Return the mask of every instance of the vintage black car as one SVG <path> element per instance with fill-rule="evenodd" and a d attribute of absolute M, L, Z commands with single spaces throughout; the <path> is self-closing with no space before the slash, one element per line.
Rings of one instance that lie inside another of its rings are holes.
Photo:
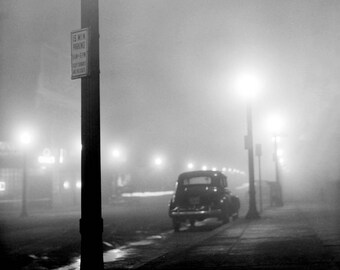
<path fill-rule="evenodd" d="M 224 223 L 229 223 L 230 218 L 237 219 L 240 206 L 240 199 L 228 189 L 227 178 L 221 171 L 192 171 L 180 174 L 176 183 L 176 190 L 169 204 L 169 215 L 173 222 L 173 227 L 176 232 L 178 232 L 182 223 L 189 221 L 192 227 L 196 221 L 201 221 L 207 218 L 217 218 Z"/>

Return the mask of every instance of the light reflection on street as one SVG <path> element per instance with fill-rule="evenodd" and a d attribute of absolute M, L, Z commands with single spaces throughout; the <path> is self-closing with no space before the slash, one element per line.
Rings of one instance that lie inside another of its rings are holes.
<path fill-rule="evenodd" d="M 152 197 L 159 196 L 172 195 L 173 193 L 173 191 L 158 191 L 154 192 L 138 192 L 126 193 L 122 193 L 121 197 Z"/>
<path fill-rule="evenodd" d="M 130 249 L 125 246 L 125 247 L 118 248 L 110 250 L 104 253 L 104 262 L 111 262 L 115 261 L 119 259 L 122 259 L 134 253 L 133 250 L 134 249 Z"/>
<path fill-rule="evenodd" d="M 126 259 L 135 254 L 137 250 L 133 247 L 152 245 L 156 243 L 154 242 L 163 238 L 161 235 L 152 235 L 143 240 L 129 243 L 129 244 L 107 251 L 103 254 L 104 263 L 113 262 L 120 260 Z M 53 270 L 79 270 L 80 268 L 80 259 L 79 257 L 75 259 L 75 262 L 69 265 L 55 269 Z"/>

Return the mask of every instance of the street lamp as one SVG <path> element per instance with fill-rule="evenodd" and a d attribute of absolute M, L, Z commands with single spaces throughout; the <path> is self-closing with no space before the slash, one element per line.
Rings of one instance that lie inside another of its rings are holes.
<path fill-rule="evenodd" d="M 273 115 L 275 116 L 270 117 L 268 121 L 269 126 L 272 133 L 273 133 L 274 149 L 274 153 L 273 158 L 275 165 L 275 174 L 276 184 L 275 197 L 276 201 L 275 202 L 277 206 L 283 206 L 282 191 L 279 169 L 279 158 L 280 152 L 278 148 L 278 143 L 280 139 L 279 135 L 282 131 L 283 123 L 283 119 L 277 115 Z"/>
<path fill-rule="evenodd" d="M 158 156 L 154 158 L 154 165 L 157 167 L 159 167 L 163 165 L 163 159 L 160 157 Z"/>
<path fill-rule="evenodd" d="M 247 219 L 256 219 L 260 217 L 256 207 L 255 183 L 254 182 L 254 158 L 253 143 L 252 120 L 252 108 L 251 104 L 252 100 L 260 89 L 261 87 L 261 83 L 259 79 L 255 75 L 251 74 L 243 74 L 237 78 L 236 85 L 237 90 L 245 97 L 247 101 L 246 110 L 247 130 L 247 134 L 245 137 L 245 145 L 248 152 L 248 158 L 249 180 L 249 208 L 248 212 L 246 216 Z"/>
<path fill-rule="evenodd" d="M 119 149 L 114 149 L 112 153 L 112 155 L 115 159 L 119 159 L 117 158 L 121 157 L 121 151 L 120 153 Z"/>
<path fill-rule="evenodd" d="M 30 133 L 26 131 L 20 135 L 20 142 L 23 147 L 23 176 L 22 181 L 23 179 L 22 188 L 23 186 L 22 193 L 22 206 L 21 217 L 26 217 L 28 216 L 27 211 L 27 148 L 30 143 L 31 143 L 32 139 L 32 137 Z"/>

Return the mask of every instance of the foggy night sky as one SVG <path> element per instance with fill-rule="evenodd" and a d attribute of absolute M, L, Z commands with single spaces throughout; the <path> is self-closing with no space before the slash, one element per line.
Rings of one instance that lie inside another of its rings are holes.
<path fill-rule="evenodd" d="M 152 151 L 157 148 L 166 155 L 185 159 L 210 160 L 247 170 L 247 157 L 243 138 L 246 132 L 246 103 L 237 94 L 233 84 L 237 75 L 243 71 L 252 70 L 259 74 L 264 83 L 263 91 L 253 102 L 254 143 L 261 143 L 263 148 L 264 178 L 273 177 L 274 166 L 272 160 L 273 146 L 270 133 L 265 126 L 265 120 L 271 112 L 280 114 L 286 121 L 283 143 L 286 155 L 286 168 L 289 173 L 320 177 L 332 180 L 339 179 L 340 137 L 339 91 L 340 85 L 340 1 L 293 0 L 289 1 L 258 0 L 230 1 L 177 0 L 111 1 L 99 1 L 100 15 L 101 119 L 103 144 L 114 144 L 117 140 L 128 148 Z M 2 0 L 0 4 L 0 141 L 10 139 L 18 125 L 32 123 L 43 133 L 50 128 L 40 123 L 50 122 L 43 118 L 42 108 L 57 106 L 59 102 L 66 104 L 65 116 L 57 110 L 45 117 L 58 124 L 58 119 L 67 119 L 64 131 L 57 130 L 65 140 L 71 140 L 80 134 L 80 80 L 70 81 L 70 32 L 80 28 L 80 1 Z"/>

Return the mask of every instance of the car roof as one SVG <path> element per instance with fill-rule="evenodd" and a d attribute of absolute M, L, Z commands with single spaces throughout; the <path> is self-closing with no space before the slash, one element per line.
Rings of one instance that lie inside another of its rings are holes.
<path fill-rule="evenodd" d="M 193 171 L 181 173 L 178 177 L 178 181 L 179 180 L 192 177 L 203 176 L 209 176 L 214 177 L 223 175 L 225 176 L 222 172 L 218 171 L 206 170 L 200 170 L 198 171 Z"/>

